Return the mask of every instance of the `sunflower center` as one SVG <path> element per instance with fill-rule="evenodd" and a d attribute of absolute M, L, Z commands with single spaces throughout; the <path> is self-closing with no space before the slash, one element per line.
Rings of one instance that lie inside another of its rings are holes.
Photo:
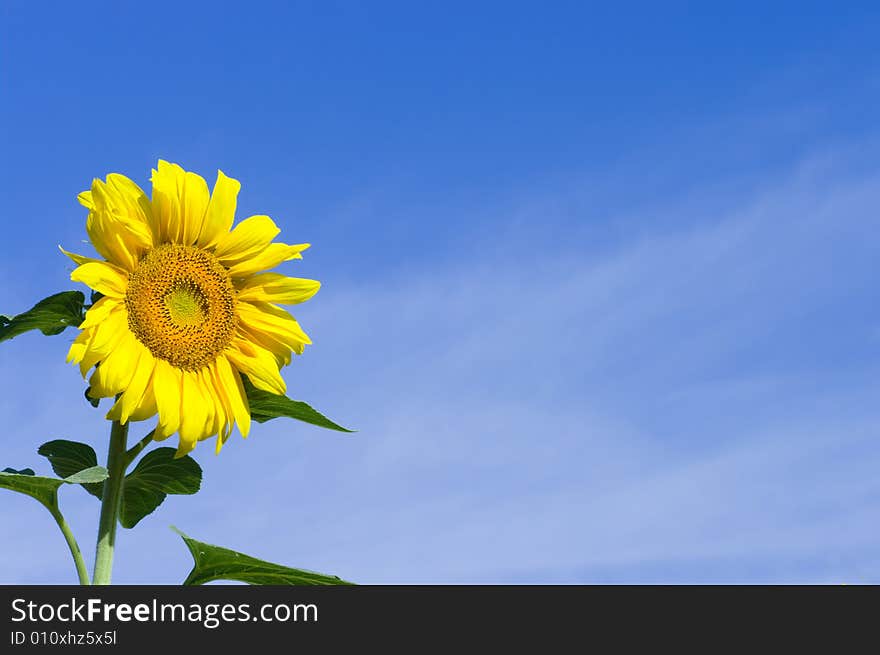
<path fill-rule="evenodd" d="M 197 326 L 205 322 L 208 311 L 208 304 L 206 299 L 199 288 L 192 285 L 182 285 L 173 289 L 165 296 L 164 301 L 171 322 L 178 326 L 186 326 L 190 325 Z"/>
<path fill-rule="evenodd" d="M 166 244 L 151 250 L 140 262 L 130 277 L 125 301 L 127 306 L 129 327 L 134 334 L 156 357 L 164 359 L 176 367 L 189 370 L 198 370 L 211 362 L 231 341 L 236 326 L 235 291 L 227 271 L 211 253 L 193 246 Z"/>

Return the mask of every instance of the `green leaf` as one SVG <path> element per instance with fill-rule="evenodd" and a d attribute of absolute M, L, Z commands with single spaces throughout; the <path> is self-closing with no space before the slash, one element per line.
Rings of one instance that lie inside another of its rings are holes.
<path fill-rule="evenodd" d="M 37 452 L 48 459 L 54 472 L 63 479 L 88 469 L 97 466 L 97 455 L 92 447 L 83 443 L 65 440 L 54 440 L 45 443 L 39 447 Z M 82 484 L 86 491 L 101 500 L 103 489 L 103 483 Z"/>
<path fill-rule="evenodd" d="M 65 483 L 75 484 L 79 484 L 83 486 L 101 483 L 109 477 L 108 471 L 104 467 L 96 465 L 78 472 L 64 479 Z"/>
<path fill-rule="evenodd" d="M 96 408 L 99 406 L 100 400 L 99 398 L 92 398 L 90 395 L 91 388 L 89 385 L 84 392 L 84 396 L 87 401 L 92 407 Z"/>
<path fill-rule="evenodd" d="M 229 549 L 204 543 L 191 538 L 172 526 L 172 529 L 180 535 L 194 558 L 194 567 L 182 585 L 199 585 L 216 580 L 227 580 L 243 582 L 254 585 L 349 585 L 354 584 L 334 576 L 326 575 L 300 569 L 293 569 L 254 558 Z"/>
<path fill-rule="evenodd" d="M 159 448 L 150 452 L 139 461 L 135 468 L 126 478 L 124 483 L 120 513 L 120 524 L 126 528 L 132 528 L 142 519 L 154 511 L 164 500 L 167 494 L 176 494 L 187 495 L 196 493 L 200 487 L 202 475 L 202 469 L 195 460 L 188 456 L 177 459 L 173 458 L 176 452 L 175 448 Z"/>
<path fill-rule="evenodd" d="M 34 498 L 51 510 L 57 509 L 57 489 L 65 482 L 61 479 L 37 476 L 32 472 L 28 474 L 23 471 L 19 473 L 13 473 L 9 468 L 0 473 L 0 487 L 28 495 Z"/>
<path fill-rule="evenodd" d="M 195 494 L 200 488 L 202 472 L 198 464 L 189 456 L 174 460 L 175 448 L 159 448 L 147 454 L 126 478 L 123 488 L 120 512 L 120 524 L 127 528 L 133 527 L 142 519 L 154 511 L 164 500 L 168 494 Z M 37 452 L 48 458 L 55 473 L 73 483 L 80 483 L 87 491 L 98 499 L 102 497 L 105 475 L 101 477 L 102 467 L 97 467 L 97 457 L 94 450 L 86 444 L 64 440 L 55 440 L 43 444 Z M 97 479 L 93 479 L 98 469 Z"/>
<path fill-rule="evenodd" d="M 34 469 L 26 468 L 21 470 L 17 470 L 12 468 L 6 468 L 1 472 L 6 473 L 34 476 L 35 474 Z"/>
<path fill-rule="evenodd" d="M 249 404 L 252 419 L 260 423 L 279 417 L 288 417 L 321 427 L 338 431 L 350 433 L 354 431 L 339 425 L 317 411 L 304 402 L 293 400 L 283 395 L 278 395 L 258 389 L 248 380 L 246 376 L 242 376 L 242 380 Z"/>
<path fill-rule="evenodd" d="M 52 295 L 42 300 L 29 310 L 13 317 L 0 316 L 0 342 L 10 339 L 23 333 L 35 329 L 39 329 L 46 335 L 54 335 L 59 334 L 68 327 L 78 327 L 84 318 L 83 307 L 85 298 L 81 291 L 67 291 Z"/>
<path fill-rule="evenodd" d="M 36 499 L 54 513 L 58 509 L 57 490 L 63 483 L 78 484 L 82 482 L 97 482 L 109 477 L 105 468 L 96 466 L 64 479 L 36 476 L 31 469 L 25 469 L 19 472 L 13 472 L 13 469 L 6 469 L 0 473 L 0 487 L 28 495 Z"/>

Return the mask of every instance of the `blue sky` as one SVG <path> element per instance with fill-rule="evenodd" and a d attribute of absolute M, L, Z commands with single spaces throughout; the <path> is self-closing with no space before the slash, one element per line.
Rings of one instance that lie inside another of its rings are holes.
<path fill-rule="evenodd" d="M 218 167 L 242 182 L 238 216 L 270 214 L 288 241 L 314 244 L 287 272 L 323 280 L 321 293 L 294 312 L 315 342 L 285 373 L 290 393 L 360 431 L 351 437 L 275 420 L 228 444 L 219 458 L 208 445 L 194 453 L 206 472 L 200 494 L 173 498 L 121 539 L 114 580 L 121 583 L 177 583 L 189 571 L 189 554 L 168 527 L 269 560 L 374 583 L 647 583 L 880 582 L 880 308 L 877 283 L 880 171 L 878 9 L 867 3 L 742 3 L 723 9 L 678 3 L 442 3 L 260 3 L 70 3 L 51 7 L 6 1 L 0 22 L 0 122 L 3 211 L 0 311 L 14 314 L 54 291 L 75 287 L 56 244 L 75 249 L 85 237 L 85 214 L 74 198 L 94 177 L 121 171 L 146 187 L 150 169 L 161 156 L 212 179 Z M 49 438 L 73 438 L 105 449 L 107 425 L 82 399 L 83 382 L 63 358 L 73 333 L 51 338 L 28 334 L 0 347 L 0 414 L 7 420 L 1 465 L 49 470 L 34 449 Z M 0 537 L 0 582 L 73 584 L 75 576 L 57 528 L 32 500 L 7 493 L 0 498 L 5 529 Z M 90 559 L 98 504 L 71 488 L 61 501 Z"/>

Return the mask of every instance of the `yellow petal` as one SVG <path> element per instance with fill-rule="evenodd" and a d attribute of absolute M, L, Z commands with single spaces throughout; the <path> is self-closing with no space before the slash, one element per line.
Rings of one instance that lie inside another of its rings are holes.
<path fill-rule="evenodd" d="M 218 388 L 222 388 L 240 432 L 245 439 L 250 431 L 251 420 L 248 399 L 238 372 L 234 370 L 227 358 L 221 354 L 215 361 L 215 376 Z"/>
<path fill-rule="evenodd" d="M 74 261 L 77 265 L 81 265 L 90 262 L 100 262 L 101 260 L 76 254 L 68 251 L 59 245 L 61 252 Z"/>
<path fill-rule="evenodd" d="M 92 196 L 91 191 L 84 191 L 77 195 L 77 199 L 80 203 L 80 204 L 89 209 L 94 209 L 94 202 Z"/>
<path fill-rule="evenodd" d="M 252 302 L 242 301 L 236 304 L 236 312 L 241 322 L 253 330 L 263 332 L 280 341 L 299 354 L 302 354 L 305 345 L 312 343 L 310 338 L 302 329 L 297 321 L 285 309 L 263 302 Z"/>
<path fill-rule="evenodd" d="M 206 367 L 197 372 L 198 383 L 206 401 L 207 415 L 200 440 L 204 440 L 218 434 L 222 429 L 225 419 L 225 412 L 219 400 L 214 386 L 212 378 Z"/>
<path fill-rule="evenodd" d="M 321 283 L 315 280 L 289 277 L 275 273 L 261 273 L 246 279 L 239 288 L 238 296 L 239 300 L 258 301 L 264 301 L 279 304 L 297 304 L 308 300 L 319 290 Z"/>
<path fill-rule="evenodd" d="M 272 243 L 259 253 L 251 257 L 229 265 L 229 275 L 234 278 L 241 278 L 273 268 L 285 261 L 302 258 L 301 252 L 308 248 L 311 244 L 299 244 L 291 245 L 280 243 Z"/>
<path fill-rule="evenodd" d="M 205 179 L 193 172 L 186 172 L 185 181 L 181 203 L 182 211 L 182 219 L 180 243 L 187 245 L 193 245 L 197 240 L 202 228 L 209 201 L 209 192 Z"/>
<path fill-rule="evenodd" d="M 151 382 L 148 386 L 139 404 L 133 411 L 130 417 L 129 421 L 142 421 L 156 415 L 158 410 L 154 390 Z"/>
<path fill-rule="evenodd" d="M 108 420 L 117 420 L 123 423 L 127 422 L 135 411 L 140 405 L 147 388 L 150 384 L 155 366 L 155 359 L 149 351 L 141 345 L 139 356 L 134 369 L 134 373 L 127 387 L 111 409 L 107 416 Z"/>
<path fill-rule="evenodd" d="M 220 238 L 214 253 L 224 265 L 228 266 L 237 261 L 255 256 L 265 249 L 281 231 L 270 217 L 262 215 L 248 217 L 240 222 L 232 231 L 225 234 Z"/>
<path fill-rule="evenodd" d="M 184 170 L 176 164 L 172 164 L 163 160 L 159 160 L 157 169 L 153 169 L 151 178 L 152 184 L 152 230 L 155 244 L 168 243 L 176 243 L 180 239 L 182 219 L 181 198 L 185 182 L 186 175 Z"/>
<path fill-rule="evenodd" d="M 272 353 L 265 349 L 242 339 L 235 339 L 231 345 L 224 353 L 229 361 L 241 372 L 245 374 L 257 388 L 276 394 L 284 394 L 286 390 L 286 385 L 280 374 L 277 363 Z"/>
<path fill-rule="evenodd" d="M 78 362 L 81 372 L 84 377 L 89 369 L 109 355 L 125 334 L 129 332 L 128 327 L 127 313 L 124 304 L 117 302 L 115 307 L 110 311 L 105 320 L 91 328 L 84 330 L 75 341 L 68 355 L 68 361 Z M 79 343 L 85 343 L 84 349 L 79 348 Z"/>
<path fill-rule="evenodd" d="M 218 175 L 211 195 L 202 229 L 198 239 L 198 246 L 205 248 L 210 248 L 215 246 L 223 235 L 227 234 L 232 226 L 237 203 L 237 197 L 241 186 L 238 180 L 227 177 L 222 171 L 218 170 Z"/>
<path fill-rule="evenodd" d="M 122 175 L 110 174 L 106 184 L 98 179 L 93 180 L 90 197 L 92 206 L 87 219 L 86 226 L 90 240 L 95 248 L 104 258 L 128 271 L 133 270 L 143 252 L 152 247 L 153 241 L 148 222 L 149 203 L 140 188 Z"/>
<path fill-rule="evenodd" d="M 112 173 L 107 175 L 107 187 L 112 191 L 108 194 L 113 202 L 113 211 L 117 218 L 125 223 L 126 228 L 137 236 L 144 246 L 152 247 L 153 243 L 150 227 L 152 223 L 152 206 L 150 200 L 145 193 L 135 182 L 123 175 Z"/>
<path fill-rule="evenodd" d="M 156 359 L 153 377 L 153 385 L 159 417 L 156 429 L 156 440 L 162 440 L 178 431 L 180 424 L 180 420 L 182 388 L 181 371 L 162 359 Z"/>
<path fill-rule="evenodd" d="M 83 331 L 82 330 L 71 345 L 68 352 L 66 360 L 69 363 L 80 363 L 86 355 L 88 343 L 92 336 L 91 331 Z"/>
<path fill-rule="evenodd" d="M 95 290 L 107 296 L 121 298 L 125 296 L 128 283 L 128 276 L 125 271 L 107 262 L 92 261 L 79 265 L 71 274 L 71 280 L 83 283 Z"/>
<path fill-rule="evenodd" d="M 206 396 L 210 402 L 210 425 L 206 425 L 206 432 L 202 439 L 206 439 L 216 435 L 218 438 L 218 453 L 223 440 L 223 434 L 226 429 L 227 423 L 227 412 L 222 399 L 216 388 L 212 371 L 206 366 L 198 372 L 201 386 Z"/>
<path fill-rule="evenodd" d="M 144 219 L 150 211 L 150 203 L 144 191 L 133 181 L 125 175 L 115 173 L 111 173 L 107 175 L 106 181 L 107 185 L 111 186 L 120 194 L 128 198 L 137 204 L 143 213 Z"/>
<path fill-rule="evenodd" d="M 96 211 L 91 211 L 87 219 L 86 228 L 89 235 L 89 239 L 93 246 L 107 261 L 117 265 L 125 270 L 133 271 L 136 260 L 135 255 L 126 249 L 117 229 L 106 214 Z"/>
<path fill-rule="evenodd" d="M 252 328 L 240 322 L 237 329 L 241 336 L 247 340 L 268 350 L 276 357 L 276 362 L 279 368 L 290 364 L 292 348 L 272 335 L 266 333 Z"/>
<path fill-rule="evenodd" d="M 197 372 L 183 370 L 181 374 L 182 383 L 179 437 L 181 442 L 176 457 L 181 456 L 192 450 L 197 442 L 207 436 L 206 434 L 213 422 L 212 405 L 203 388 Z"/>
<path fill-rule="evenodd" d="M 121 421 L 121 404 L 122 400 L 120 396 L 105 416 L 105 420 L 116 421 Z M 91 396 L 91 389 L 89 393 Z"/>
<path fill-rule="evenodd" d="M 217 434 L 217 453 L 231 433 L 234 422 L 234 416 L 224 388 L 217 382 L 216 365 L 213 361 L 209 366 L 205 367 L 201 372 L 203 376 L 203 383 L 208 389 L 215 402 L 215 420 L 212 434 Z"/>
<path fill-rule="evenodd" d="M 183 457 L 188 454 L 194 450 L 198 442 L 196 441 L 185 440 L 181 437 L 179 441 L 178 448 L 174 455 L 174 459 Z"/>
<path fill-rule="evenodd" d="M 102 360 L 90 378 L 90 395 L 94 398 L 112 397 L 126 389 L 134 374 L 143 346 L 131 332 L 127 330 L 116 345 Z"/>
<path fill-rule="evenodd" d="M 120 308 L 121 300 L 110 296 L 104 296 L 91 306 L 86 313 L 84 321 L 79 326 L 81 330 L 84 330 L 96 327 L 105 321 L 109 318 L 110 313 Z"/>

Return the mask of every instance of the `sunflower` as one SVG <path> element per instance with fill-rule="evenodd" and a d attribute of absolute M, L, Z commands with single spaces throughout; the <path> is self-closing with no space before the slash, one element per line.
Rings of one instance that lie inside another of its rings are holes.
<path fill-rule="evenodd" d="M 311 341 L 295 319 L 278 305 L 301 303 L 317 293 L 320 282 L 290 277 L 268 271 L 286 260 L 299 259 L 309 244 L 290 245 L 272 241 L 281 231 L 267 215 L 250 216 L 232 228 L 240 183 L 219 171 L 211 194 L 203 177 L 162 160 L 152 172 L 152 198 L 123 174 L 110 174 L 77 197 L 89 211 L 85 229 L 101 260 L 62 251 L 78 265 L 70 277 L 103 295 L 88 310 L 67 359 L 79 365 L 83 378 L 93 369 L 87 392 L 92 399 L 116 397 L 106 418 L 124 423 L 158 417 L 153 439 L 158 441 L 179 434 L 178 457 L 190 452 L 198 442 L 216 435 L 218 453 L 236 425 L 244 437 L 248 436 L 251 416 L 242 378 L 243 374 L 258 389 L 281 395 L 287 390 L 279 368 L 290 363 L 292 351 L 300 355 Z"/>

